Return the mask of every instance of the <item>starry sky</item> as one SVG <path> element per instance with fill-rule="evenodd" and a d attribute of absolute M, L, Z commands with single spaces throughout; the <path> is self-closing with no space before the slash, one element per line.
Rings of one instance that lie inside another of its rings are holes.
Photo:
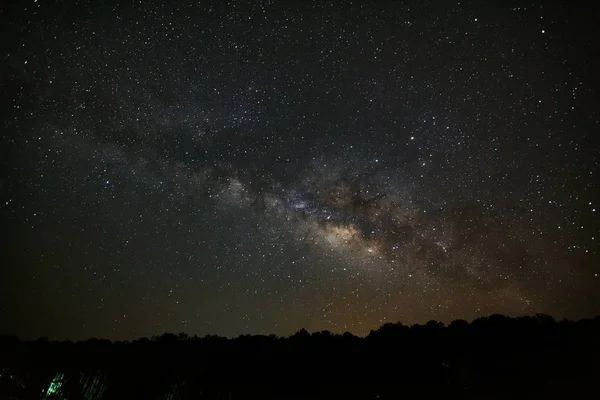
<path fill-rule="evenodd" d="M 471 319 L 495 313 L 514 315 L 545 313 L 558 317 L 579 318 L 600 314 L 600 161 L 599 130 L 600 10 L 594 2 L 574 4 L 518 2 L 383 1 L 285 2 L 281 1 L 121 2 L 30 0 L 0 7 L 0 123 L 0 212 L 2 231 L 0 282 L 0 331 L 23 337 L 129 339 L 169 332 L 234 336 L 244 333 L 289 335 L 301 328 L 365 334 L 385 322 L 423 323 L 429 320 Z"/>

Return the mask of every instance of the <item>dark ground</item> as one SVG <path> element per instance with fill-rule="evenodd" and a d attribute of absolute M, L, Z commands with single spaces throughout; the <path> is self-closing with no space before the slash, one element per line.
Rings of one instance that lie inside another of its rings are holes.
<path fill-rule="evenodd" d="M 456 320 L 448 326 L 432 321 L 424 325 L 386 324 L 362 339 L 349 333 L 339 335 L 324 331 L 311 334 L 303 330 L 288 338 L 269 336 L 243 336 L 233 339 L 211 336 L 201 338 L 170 334 L 127 342 L 90 339 L 84 342 L 52 342 L 42 339 L 31 342 L 22 342 L 15 338 L 5 337 L 1 341 L 0 398 L 5 399 L 189 399 L 288 399 L 397 399 L 409 396 L 459 398 L 562 398 L 597 394 L 596 381 L 600 374 L 600 318 L 558 322 L 548 316 L 509 318 L 499 314 L 471 322 Z"/>

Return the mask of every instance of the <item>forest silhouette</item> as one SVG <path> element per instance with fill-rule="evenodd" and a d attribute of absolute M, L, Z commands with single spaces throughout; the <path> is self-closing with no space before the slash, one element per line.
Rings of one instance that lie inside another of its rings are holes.
<path fill-rule="evenodd" d="M 202 337 L 168 333 L 150 338 L 115 342 L 94 338 L 79 342 L 38 340 L 25 342 L 11 336 L 0 337 L 0 399 L 298 399 L 400 399 L 418 396 L 422 398 L 579 398 L 583 396 L 598 396 L 597 384 L 600 377 L 600 317 L 575 321 L 564 320 L 557 322 L 552 316 L 541 315 L 512 318 L 496 314 L 469 322 L 459 319 L 446 326 L 440 322 L 431 321 L 423 325 L 406 326 L 400 323 L 387 323 L 363 338 L 350 333 L 336 334 L 326 331 L 310 333 L 303 329 L 288 338 L 259 335 L 244 335 L 231 339 L 210 335 Z"/>

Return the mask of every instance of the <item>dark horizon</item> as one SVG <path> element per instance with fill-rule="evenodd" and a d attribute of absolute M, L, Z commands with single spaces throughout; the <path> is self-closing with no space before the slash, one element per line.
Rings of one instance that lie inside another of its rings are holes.
<path fill-rule="evenodd" d="M 454 324 L 471 324 L 496 318 L 501 318 L 511 320 L 550 320 L 554 323 L 573 324 L 583 323 L 587 321 L 593 321 L 600 320 L 600 315 L 571 319 L 565 317 L 557 318 L 551 315 L 540 313 L 533 315 L 507 315 L 496 313 L 485 316 L 480 316 L 470 320 L 458 318 L 448 322 L 433 319 L 414 323 L 406 323 L 402 321 L 386 321 L 377 326 L 373 327 L 365 334 L 360 335 L 349 331 L 311 330 L 301 327 L 287 334 L 280 335 L 270 332 L 243 332 L 231 335 L 223 335 L 213 332 L 201 333 L 178 331 L 169 331 L 157 332 L 153 334 L 127 338 L 113 338 L 98 336 L 93 336 L 82 338 L 60 338 L 45 336 L 32 337 L 26 338 L 10 332 L 0 332 L 0 340 L 16 339 L 21 342 L 33 342 L 44 341 L 60 343 L 65 342 L 79 343 L 93 340 L 108 341 L 112 343 L 122 342 L 127 343 L 148 339 L 155 340 L 164 336 L 179 336 L 184 335 L 186 339 L 195 340 L 209 337 L 233 340 L 243 337 L 275 337 L 279 339 L 288 339 L 301 332 L 318 335 L 324 333 L 341 336 L 348 334 L 363 340 L 385 326 L 402 326 L 410 329 L 427 326 L 433 323 L 442 328 L 448 328 Z"/>

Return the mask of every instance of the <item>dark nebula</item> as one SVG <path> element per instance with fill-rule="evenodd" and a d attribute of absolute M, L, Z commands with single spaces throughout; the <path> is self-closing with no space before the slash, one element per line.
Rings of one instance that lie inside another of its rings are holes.
<path fill-rule="evenodd" d="M 0 204 L 3 231 L 2 264 L 0 275 L 0 333 L 75 339 L 93 336 L 117 339 L 184 331 L 190 334 L 292 333 L 301 328 L 363 334 L 385 322 L 469 319 L 493 313 L 516 315 L 543 313 L 575 319 L 600 313 L 599 202 L 599 38 L 597 6 L 490 2 L 306 2 L 291 7 L 284 2 L 156 2 L 30 1 L 0 6 L 2 114 Z"/>

